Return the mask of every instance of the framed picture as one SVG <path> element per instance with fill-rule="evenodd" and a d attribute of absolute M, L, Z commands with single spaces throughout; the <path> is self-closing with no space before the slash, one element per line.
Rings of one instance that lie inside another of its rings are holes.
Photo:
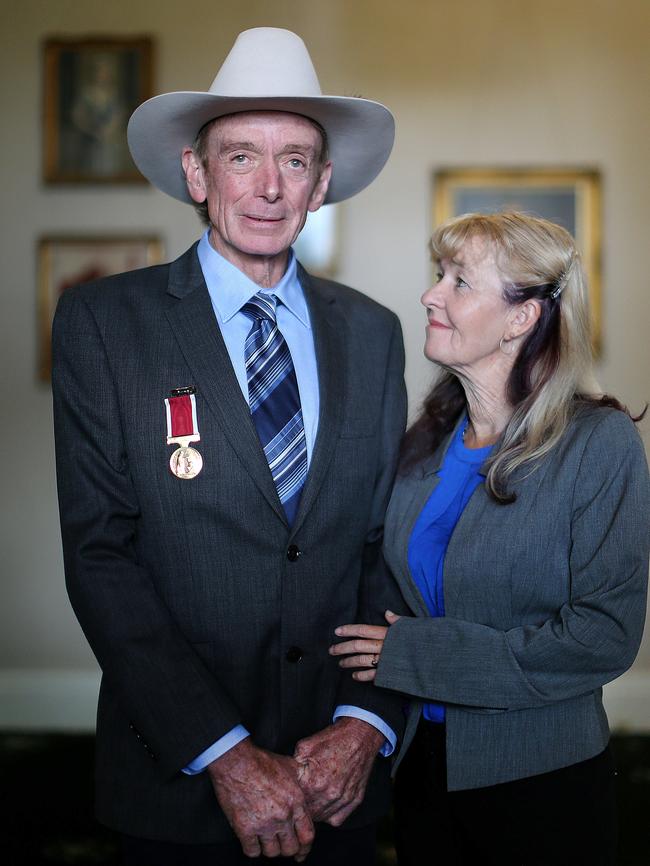
<path fill-rule="evenodd" d="M 593 170 L 537 169 L 455 168 L 437 171 L 434 180 L 434 205 L 433 221 L 435 226 L 451 217 L 472 212 L 492 213 L 505 210 L 515 210 L 546 218 L 563 226 L 574 236 L 582 257 L 588 279 L 594 350 L 599 353 L 601 345 L 601 186 L 599 173 Z"/>
<path fill-rule="evenodd" d="M 48 39 L 44 45 L 44 77 L 43 170 L 44 180 L 49 183 L 145 183 L 144 179 L 133 163 L 127 145 L 126 130 L 129 117 L 137 106 L 152 95 L 152 41 L 148 38 L 87 38 L 83 39 Z"/>
<path fill-rule="evenodd" d="M 38 299 L 39 345 L 38 374 L 41 381 L 48 381 L 51 373 L 51 354 L 50 343 L 52 322 L 57 302 L 62 293 L 69 287 L 110 275 L 162 262 L 163 256 L 163 246 L 158 238 L 146 236 L 82 237 L 49 236 L 40 239 L 38 246 Z"/>

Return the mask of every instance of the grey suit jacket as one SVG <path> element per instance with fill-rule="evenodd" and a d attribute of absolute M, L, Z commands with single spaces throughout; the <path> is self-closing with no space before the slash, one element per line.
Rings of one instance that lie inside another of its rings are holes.
<path fill-rule="evenodd" d="M 392 313 L 347 287 L 300 274 L 312 319 L 319 375 L 321 411 L 314 453 L 296 520 L 290 529 L 218 327 L 194 247 L 174 263 L 125 274 L 66 291 L 59 305 L 53 330 L 53 379 L 58 481 L 67 588 L 75 611 L 103 671 L 97 723 L 97 812 L 100 819 L 122 833 L 181 842 L 211 842 L 232 836 L 205 774 L 189 777 L 180 770 L 237 723 L 246 725 L 258 745 L 291 755 L 297 740 L 329 725 L 336 703 L 352 703 L 381 715 L 398 733 L 404 720 L 395 697 L 344 678 L 327 652 L 336 625 L 367 615 L 380 622 L 389 586 L 380 556 L 382 527 L 405 419 L 402 340 L 398 320 Z M 194 385 L 204 468 L 196 478 L 182 481 L 170 474 L 164 403 L 173 388 Z M 379 758 L 365 803 L 350 821 L 370 821 L 385 807 L 389 793 L 388 762 Z"/>
<path fill-rule="evenodd" d="M 582 410 L 553 451 L 531 473 L 521 472 L 512 486 L 518 497 L 513 505 L 499 505 L 489 498 L 482 484 L 473 494 L 452 535 L 444 565 L 445 618 L 431 619 L 407 565 L 408 543 L 414 523 L 438 481 L 437 473 L 450 439 L 410 474 L 398 477 L 386 517 L 385 556 L 415 617 L 404 618 L 390 628 L 378 667 L 376 684 L 414 696 L 401 754 L 408 748 L 421 713 L 421 698 L 447 704 L 446 727 L 449 790 L 486 786 L 553 770 L 594 756 L 605 747 L 609 735 L 600 687 L 621 674 L 634 660 L 642 634 L 646 605 L 650 512 L 650 485 L 644 448 L 632 423 L 623 413 L 609 409 Z"/>

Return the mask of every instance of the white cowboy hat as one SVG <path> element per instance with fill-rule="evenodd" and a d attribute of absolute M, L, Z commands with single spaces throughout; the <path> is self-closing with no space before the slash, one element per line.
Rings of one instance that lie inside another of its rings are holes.
<path fill-rule="evenodd" d="M 263 27 L 246 30 L 239 35 L 207 93 L 186 91 L 163 94 L 147 100 L 135 110 L 128 124 L 128 141 L 131 153 L 138 168 L 151 183 L 174 198 L 192 204 L 181 168 L 181 151 L 186 146 L 191 146 L 200 129 L 210 120 L 224 115 L 250 110 L 272 110 L 296 113 L 317 121 L 327 132 L 329 154 L 333 167 L 326 203 L 340 201 L 352 196 L 367 186 L 379 173 L 390 155 L 394 138 L 394 119 L 389 110 L 380 103 L 360 98 L 323 95 L 310 57 L 302 39 L 288 30 Z"/>

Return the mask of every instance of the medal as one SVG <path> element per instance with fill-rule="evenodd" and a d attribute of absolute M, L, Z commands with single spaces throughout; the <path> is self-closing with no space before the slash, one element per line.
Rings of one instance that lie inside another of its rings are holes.
<path fill-rule="evenodd" d="M 191 447 L 180 447 L 172 453 L 169 463 L 172 473 L 177 477 L 183 479 L 191 479 L 200 473 L 203 465 L 203 461 L 200 453 L 195 449 Z"/>
<path fill-rule="evenodd" d="M 190 443 L 200 441 L 194 387 L 186 387 L 172 390 L 170 398 L 165 398 L 167 429 L 167 445 L 176 444 L 180 446 L 172 454 L 169 462 L 170 470 L 178 479 L 192 479 L 200 473 L 203 466 L 203 460 L 201 455 L 195 448 L 190 447 Z"/>

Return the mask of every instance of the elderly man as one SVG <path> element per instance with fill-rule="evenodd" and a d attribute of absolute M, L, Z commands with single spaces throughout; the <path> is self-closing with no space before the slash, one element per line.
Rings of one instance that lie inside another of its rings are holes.
<path fill-rule="evenodd" d="M 327 651 L 337 623 L 381 620 L 386 605 L 396 606 L 395 588 L 384 573 L 380 554 L 382 523 L 405 417 L 402 339 L 395 315 L 347 287 L 307 275 L 290 250 L 311 210 L 354 194 L 373 180 L 387 160 L 393 141 L 393 118 L 383 106 L 363 99 L 323 96 L 304 43 L 290 31 L 260 28 L 241 33 L 208 93 L 166 93 L 141 105 L 129 122 L 129 142 L 136 164 L 157 187 L 203 212 L 209 228 L 199 242 L 172 264 L 129 273 L 66 291 L 55 319 L 53 376 L 59 493 L 67 585 L 72 604 L 103 671 L 97 726 L 97 815 L 122 835 L 126 864 L 236 864 L 253 857 L 294 857 L 315 864 L 372 864 L 376 821 L 388 802 L 387 756 L 401 732 L 402 713 L 397 698 L 341 676 Z"/>

